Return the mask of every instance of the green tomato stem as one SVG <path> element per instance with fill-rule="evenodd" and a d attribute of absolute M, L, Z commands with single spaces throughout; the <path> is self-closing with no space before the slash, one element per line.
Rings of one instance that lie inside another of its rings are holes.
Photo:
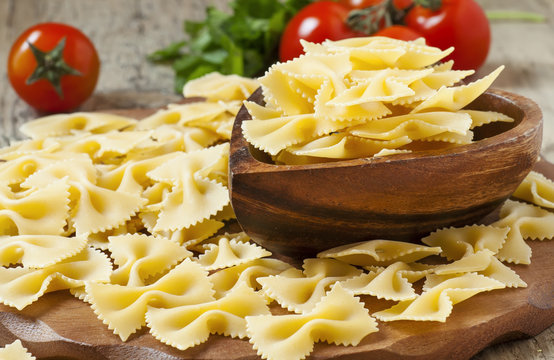
<path fill-rule="evenodd" d="M 543 15 L 538 13 L 522 11 L 498 10 L 490 10 L 485 12 L 488 19 L 491 20 L 517 20 L 541 23 L 546 21 L 546 17 Z"/>

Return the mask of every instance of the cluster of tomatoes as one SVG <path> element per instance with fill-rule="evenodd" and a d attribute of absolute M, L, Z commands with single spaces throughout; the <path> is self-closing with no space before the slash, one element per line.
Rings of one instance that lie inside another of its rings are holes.
<path fill-rule="evenodd" d="M 454 59 L 454 69 L 478 69 L 485 61 L 490 47 L 490 29 L 488 20 L 482 8 L 473 0 L 392 0 L 340 0 L 338 1 L 320 1 L 314 2 L 304 8 L 293 17 L 285 29 L 280 44 L 280 61 L 287 61 L 304 53 L 299 40 L 303 39 L 312 42 L 319 43 L 326 39 L 337 40 L 359 36 L 375 35 L 386 36 L 402 40 L 413 40 L 424 36 L 428 45 L 444 49 L 454 46 L 455 50 L 446 60 Z M 370 34 L 352 30 L 347 21 L 352 11 L 385 5 L 403 15 L 390 26 L 383 22 L 378 24 L 376 32 Z"/>

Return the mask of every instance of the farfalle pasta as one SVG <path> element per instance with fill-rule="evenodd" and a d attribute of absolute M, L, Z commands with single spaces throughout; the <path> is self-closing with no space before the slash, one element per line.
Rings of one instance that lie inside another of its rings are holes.
<path fill-rule="evenodd" d="M 149 305 L 157 308 L 172 307 L 188 304 L 195 304 L 213 300 L 213 291 L 211 283 L 207 279 L 207 271 L 197 264 L 185 258 L 180 264 L 156 281 L 150 284 L 142 286 L 125 286 L 114 284 L 91 282 L 86 282 L 86 301 L 90 303 L 97 316 L 124 341 L 132 334 L 145 325 L 145 314 Z"/>
<path fill-rule="evenodd" d="M 493 112 L 469 110 L 465 113 L 463 108 L 485 91 L 502 71 L 501 67 L 479 80 L 463 85 L 457 84 L 475 71 L 452 70 L 452 61 L 439 65 L 434 65 L 454 49 L 443 50 L 426 45 L 424 39 L 408 42 L 381 37 L 369 37 L 325 42 L 318 44 L 303 42 L 305 54 L 288 62 L 275 64 L 260 79 L 266 110 L 261 110 L 259 105 L 245 103 L 253 119 L 243 121 L 242 129 L 245 139 L 255 147 L 271 155 L 277 164 L 305 164 L 363 157 L 382 156 L 415 151 L 406 146 L 413 141 L 422 140 L 422 148 L 433 149 L 433 143 L 458 145 L 472 143 L 474 134 L 470 129 L 497 121 L 514 121 L 509 116 Z M 353 151 L 341 150 L 339 136 L 350 141 L 357 150 Z M 395 144 L 383 142 L 408 138 Z M 338 144 L 336 150 L 328 148 Z M 361 137 L 370 141 L 356 140 Z M 327 137 L 338 138 L 328 141 Z"/>
<path fill-rule="evenodd" d="M 4 360 L 36 360 L 36 358 L 30 353 L 28 351 L 23 345 L 20 340 L 17 340 L 12 343 L 7 345 L 0 349 L 0 358 Z"/>
<path fill-rule="evenodd" d="M 342 286 L 356 295 L 370 295 L 388 300 L 401 301 L 410 300 L 416 298 L 417 294 L 411 283 L 415 282 L 425 277 L 427 273 L 432 272 L 431 268 L 425 269 L 418 269 L 418 264 L 412 266 L 403 262 L 396 262 L 383 269 L 363 274 L 359 276 L 342 282 Z"/>
<path fill-rule="evenodd" d="M 407 263 L 422 259 L 428 256 L 440 254 L 442 248 L 435 246 L 429 247 L 411 243 L 386 240 L 371 240 L 368 241 L 344 245 L 321 252 L 317 255 L 320 258 L 334 258 L 353 265 L 364 266 L 387 266 L 400 261 Z"/>
<path fill-rule="evenodd" d="M 262 284 L 262 289 L 268 297 L 275 300 L 283 307 L 291 311 L 298 313 L 306 313 L 311 311 L 331 287 L 337 282 L 352 278 L 361 274 L 361 270 L 349 265 L 333 259 L 305 259 L 303 265 L 303 271 L 293 268 L 285 270 L 279 274 L 257 279 L 258 283 Z"/>
<path fill-rule="evenodd" d="M 151 333 L 156 339 L 181 350 L 197 345 L 206 341 L 210 334 L 218 334 L 237 338 L 243 338 L 247 336 L 246 329 L 246 316 L 269 315 L 270 311 L 261 295 L 257 294 L 245 284 L 241 284 L 222 297 L 213 301 L 190 305 L 184 305 L 168 309 L 149 307 L 146 313 L 146 320 Z"/>
<path fill-rule="evenodd" d="M 87 237 L 69 237 L 57 235 L 17 235 L 15 236 L 0 236 L 0 266 L 7 266 L 15 264 L 19 264 L 29 268 L 44 268 L 58 263 L 79 253 L 85 248 L 87 241 Z"/>
<path fill-rule="evenodd" d="M 35 301 L 47 292 L 56 291 L 62 289 L 70 289 L 84 286 L 86 282 L 93 283 L 108 282 L 112 267 L 110 262 L 106 255 L 98 251 L 87 248 L 78 254 L 52 265 L 38 269 L 22 267 L 8 268 L 0 267 L 0 302 L 21 310 Z"/>
<path fill-rule="evenodd" d="M 276 316 L 266 315 L 250 316 L 246 317 L 247 331 L 254 348 L 261 357 L 269 360 L 278 359 L 302 359 L 313 351 L 314 342 L 325 341 L 339 345 L 357 345 L 365 336 L 378 330 L 376 321 L 369 315 L 368 311 L 360 300 L 337 284 L 319 301 L 311 311 L 305 314 Z"/>
<path fill-rule="evenodd" d="M 395 321 L 402 320 L 425 321 L 435 321 L 444 322 L 452 310 L 454 305 L 471 297 L 481 292 L 505 288 L 504 284 L 496 280 L 480 275 L 468 273 L 462 276 L 452 278 L 442 282 L 433 287 L 428 289 L 419 296 L 412 300 L 402 301 L 388 309 L 373 313 L 373 316 L 382 321 Z"/>
<path fill-rule="evenodd" d="M 539 206 L 550 209 L 554 209 L 554 182 L 548 179 L 543 175 L 535 171 L 531 171 L 517 188 L 513 195 L 515 197 L 532 203 Z"/>
<path fill-rule="evenodd" d="M 172 104 L 142 121 L 107 114 L 77 113 L 43 118 L 24 126 L 24 132 L 33 138 L 0 150 L 0 302 L 22 310 L 47 292 L 67 289 L 79 299 L 89 303 L 100 320 L 124 341 L 144 325 L 156 339 L 184 351 L 207 340 L 211 333 L 249 339 L 260 356 L 270 359 L 302 359 L 313 350 L 314 341 L 356 346 L 365 336 L 378 330 L 369 296 L 398 303 L 375 315 L 383 321 L 404 320 L 445 321 L 455 303 L 479 292 L 500 288 L 527 286 L 517 273 L 502 262 L 527 262 L 524 238 L 552 238 L 551 182 L 532 172 L 515 194 L 544 208 L 508 201 L 502 208 L 499 221 L 490 226 L 441 229 L 422 240 L 429 246 L 383 240 L 367 241 L 324 251 L 315 259 L 305 259 L 301 269 L 271 257 L 271 253 L 251 242 L 248 236 L 225 227 L 235 217 L 228 198 L 229 139 L 234 118 L 242 103 L 257 86 L 263 86 L 266 106 L 244 102 L 253 119 L 244 131 L 279 163 L 303 164 L 446 148 L 472 142 L 474 128 L 496 121 L 509 122 L 514 120 L 501 113 L 463 109 L 465 104 L 489 86 L 501 69 L 467 86 L 456 85 L 474 71 L 452 71 L 452 62 L 436 63 L 450 52 L 426 46 L 423 40 L 407 42 L 373 37 L 314 44 L 303 42 L 307 55 L 288 63 L 275 65 L 259 80 L 211 74 L 189 83 L 183 93 L 208 99 L 202 103 Z"/>
<path fill-rule="evenodd" d="M 534 239 L 538 240 L 551 239 L 554 237 L 554 213 L 548 211 L 536 206 L 511 200 L 507 200 L 502 207 L 500 211 L 500 219 L 491 225 L 498 226 L 506 226 L 510 229 L 507 234 L 505 243 L 496 255 L 500 260 L 512 263 L 521 264 L 530 264 L 531 258 L 531 248 L 525 243 L 524 239 Z"/>

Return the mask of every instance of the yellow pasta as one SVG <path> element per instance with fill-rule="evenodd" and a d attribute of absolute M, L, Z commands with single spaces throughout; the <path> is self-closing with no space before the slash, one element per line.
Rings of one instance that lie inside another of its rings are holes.
<path fill-rule="evenodd" d="M 421 240 L 422 242 L 430 246 L 437 246 L 442 249 L 441 256 L 445 257 L 449 260 L 458 260 L 464 257 L 485 249 L 489 250 L 495 254 L 500 250 L 506 241 L 506 237 L 510 229 L 500 224 L 494 224 L 494 226 L 474 225 L 461 228 L 454 228 L 454 227 L 437 230 Z"/>
<path fill-rule="evenodd" d="M 34 269 L 22 267 L 8 268 L 0 267 L 0 301 L 4 304 L 21 310 L 40 298 L 44 293 L 64 289 L 78 288 L 84 286 L 86 282 L 108 282 L 112 267 L 107 255 L 95 250 L 85 248 L 81 253 L 44 268 Z"/>
<path fill-rule="evenodd" d="M 445 265 L 440 265 L 432 270 L 433 274 L 427 276 L 423 289 L 426 290 L 437 285 L 442 282 L 454 277 L 471 272 L 491 278 L 501 282 L 507 287 L 526 287 L 527 285 L 517 274 L 517 273 L 501 262 L 495 257 L 492 251 L 485 249 L 466 256 L 461 259 Z"/>
<path fill-rule="evenodd" d="M 295 268 L 288 269 L 279 274 L 257 279 L 260 284 L 262 284 L 262 289 L 267 296 L 275 300 L 283 307 L 291 311 L 298 313 L 306 313 L 311 311 L 321 299 L 334 283 L 358 276 L 362 273 L 361 270 L 349 265 L 333 259 L 305 259 L 303 265 L 303 272 Z"/>
<path fill-rule="evenodd" d="M 223 75 L 216 72 L 212 72 L 199 78 L 188 81 L 183 88 L 183 95 L 186 97 L 203 97 L 210 101 L 217 101 L 221 100 L 225 101 L 242 100 L 247 98 L 261 85 L 258 81 L 234 75 Z"/>
<path fill-rule="evenodd" d="M 501 72 L 501 67 L 481 79 L 467 85 L 458 85 L 462 79 L 472 74 L 474 70 L 460 71 L 452 70 L 452 61 L 442 65 L 434 65 L 454 50 L 443 50 L 426 45 L 424 39 L 409 42 L 379 37 L 367 37 L 314 44 L 302 42 L 306 54 L 287 62 L 274 64 L 260 80 L 265 106 L 245 103 L 253 119 L 243 121 L 242 129 L 245 139 L 255 147 L 267 153 L 279 164 L 308 164 L 361 157 L 383 156 L 416 151 L 409 148 L 398 149 L 386 143 L 365 142 L 349 139 L 355 150 L 341 150 L 343 144 L 327 144 L 325 140 L 339 132 L 375 140 L 409 139 L 422 141 L 424 149 L 441 148 L 433 143 L 461 145 L 472 143 L 473 136 L 472 128 L 496 121 L 513 122 L 508 116 L 492 112 L 468 110 L 459 111 L 484 92 Z M 309 144 L 309 153 L 299 152 L 299 148 Z M 326 148 L 337 145 L 333 150 Z"/>
<path fill-rule="evenodd" d="M 525 243 L 524 239 L 534 239 L 541 240 L 554 238 L 554 213 L 548 211 L 536 206 L 511 200 L 507 200 L 502 207 L 500 213 L 500 219 L 491 225 L 500 227 L 501 226 L 510 227 L 505 242 L 496 255 L 500 260 L 512 263 L 521 264 L 529 264 L 531 260 L 531 248 Z"/>
<path fill-rule="evenodd" d="M 342 282 L 343 287 L 351 291 L 356 295 L 364 294 L 365 295 L 370 295 L 388 300 L 401 301 L 413 299 L 418 296 L 410 283 L 412 283 L 424 277 L 430 270 L 415 270 L 410 265 L 403 262 L 396 262 L 377 272 L 371 272 L 349 280 Z"/>
<path fill-rule="evenodd" d="M 313 344 L 318 341 L 325 341 L 339 345 L 357 345 L 365 336 L 378 330 L 376 321 L 369 314 L 361 301 L 343 288 L 337 283 L 309 313 L 298 315 L 283 315 L 279 316 L 267 315 L 250 316 L 246 317 L 248 335 L 254 348 L 262 358 L 270 360 L 284 359 L 291 360 L 303 359 L 313 351 Z"/>
<path fill-rule="evenodd" d="M 209 276 L 210 280 L 214 286 L 216 300 L 221 298 L 238 286 L 245 284 L 255 290 L 260 290 L 262 286 L 257 280 L 258 278 L 265 277 L 272 275 L 276 275 L 292 267 L 287 263 L 277 259 L 266 258 L 268 259 L 257 259 L 230 267 L 222 269 Z"/>
<path fill-rule="evenodd" d="M 436 246 L 430 247 L 411 243 L 386 240 L 372 240 L 368 241 L 344 245 L 321 252 L 317 255 L 320 258 L 334 258 L 353 265 L 366 266 L 387 266 L 399 261 L 407 263 L 416 261 L 432 255 L 436 255 L 441 253 L 441 248 Z"/>
<path fill-rule="evenodd" d="M 257 294 L 248 286 L 241 284 L 220 299 L 205 303 L 178 306 L 168 309 L 158 308 L 149 306 L 146 315 L 146 321 L 152 335 L 157 339 L 180 350 L 185 350 L 208 340 L 210 334 L 217 334 L 238 338 L 247 337 L 245 316 L 269 315 L 270 313 L 263 297 Z"/>
<path fill-rule="evenodd" d="M 241 242 L 234 239 L 230 239 L 226 236 L 224 236 L 219 239 L 218 244 L 208 244 L 206 252 L 198 257 L 198 263 L 200 264 L 208 270 L 212 270 L 234 266 L 260 258 L 270 256 L 272 253 L 250 242 Z"/>
<path fill-rule="evenodd" d="M 513 196 L 520 199 L 531 202 L 536 205 L 551 209 L 554 209 L 554 182 L 548 179 L 540 173 L 533 171 L 531 171 L 525 178 L 515 191 Z"/>
<path fill-rule="evenodd" d="M 151 277 L 165 271 L 184 259 L 186 257 L 191 257 L 192 253 L 171 240 L 157 237 L 140 234 L 128 234 L 124 235 L 114 236 L 109 237 L 109 244 L 108 248 L 114 261 L 114 264 L 118 266 L 113 272 L 110 278 L 111 284 L 116 284 L 130 286 L 144 286 L 146 281 Z"/>
<path fill-rule="evenodd" d="M 504 284 L 496 280 L 480 275 L 468 273 L 462 276 L 449 279 L 440 283 L 429 289 L 413 300 L 402 301 L 388 309 L 374 313 L 373 316 L 382 321 L 395 321 L 402 320 L 425 321 L 435 321 L 444 322 L 452 310 L 454 305 L 469 298 L 481 292 L 504 288 Z"/>
<path fill-rule="evenodd" d="M 34 187 L 28 190 L 18 193 L 13 193 L 7 186 L 0 186 L 0 235 L 59 235 L 63 234 L 66 221 L 69 215 L 70 193 L 70 188 L 66 180 L 56 180 L 42 187 Z"/>
<path fill-rule="evenodd" d="M 0 359 L 5 360 L 35 360 L 36 358 L 30 353 L 27 350 L 22 344 L 20 340 L 16 340 L 12 343 L 0 348 Z"/>
<path fill-rule="evenodd" d="M 56 264 L 81 252 L 87 244 L 87 238 L 82 236 L 80 237 L 68 237 L 56 235 L 18 235 L 16 236 L 0 236 L 0 266 L 7 266 L 15 264 L 21 264 L 25 267 L 30 268 L 44 268 Z"/>
<path fill-rule="evenodd" d="M 188 259 L 184 261 L 155 282 L 145 286 L 125 286 L 114 284 L 86 283 L 86 299 L 91 305 L 97 316 L 124 341 L 132 334 L 145 325 L 145 314 L 149 305 L 158 308 L 173 307 L 188 304 L 195 304 L 213 300 L 213 291 L 212 286 L 207 277 L 207 272 L 199 265 L 194 263 Z"/>
<path fill-rule="evenodd" d="M 24 124 L 20 128 L 21 132 L 33 139 L 41 139 L 72 134 L 73 131 L 80 131 L 94 133 L 104 133 L 113 130 L 117 130 L 134 125 L 137 121 L 127 117 L 105 113 L 77 112 L 69 114 L 58 114 L 46 116 Z"/>

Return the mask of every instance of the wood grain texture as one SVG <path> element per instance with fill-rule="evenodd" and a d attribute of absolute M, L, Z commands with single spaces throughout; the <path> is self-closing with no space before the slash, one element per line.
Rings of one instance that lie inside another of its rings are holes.
<path fill-rule="evenodd" d="M 475 109 L 496 111 L 510 115 L 515 121 L 508 130 L 506 124 L 494 123 L 483 127 L 475 136 L 485 138 L 470 144 L 441 150 L 421 151 L 378 158 L 370 158 L 306 165 L 277 165 L 263 161 L 263 155 L 247 143 L 242 134 L 242 122 L 251 118 L 244 106 L 237 116 L 232 133 L 230 156 L 230 181 L 231 201 L 239 223 L 252 239 L 271 251 L 291 257 L 304 258 L 336 246 L 371 239 L 417 240 L 437 228 L 475 223 L 500 205 L 516 188 L 530 170 L 538 157 L 542 135 L 542 114 L 537 105 L 529 99 L 507 92 L 490 90 L 467 107 Z M 260 89 L 251 96 L 251 101 L 264 102 Z"/>
<path fill-rule="evenodd" d="M 491 344 L 535 336 L 530 340 L 498 345 L 476 356 L 473 360 L 498 359 L 536 359 L 547 360 L 552 353 L 551 329 L 542 332 L 554 323 L 554 280 L 552 276 L 554 269 L 554 247 L 552 241 L 527 241 L 533 250 L 532 265 L 510 265 L 527 284 L 528 288 L 506 289 L 479 294 L 455 306 L 453 312 L 445 323 L 401 321 L 388 323 L 379 322 L 379 332 L 367 335 L 357 347 L 346 347 L 317 343 L 309 359 L 326 359 L 363 360 L 368 359 L 393 360 L 401 359 L 420 360 L 466 360 Z M 75 298 L 67 290 L 47 294 L 21 312 L 0 304 L 0 347 L 19 339 L 38 358 L 61 358 L 103 360 L 108 359 L 157 359 L 252 360 L 260 359 L 247 341 L 212 335 L 206 343 L 184 351 L 180 351 L 165 345 L 156 340 L 143 328 L 124 343 L 105 326 L 96 316 L 89 305 Z M 389 307 L 394 303 L 366 296 L 363 300 L 372 313 Z M 541 160 L 534 168 L 554 180 L 554 165 Z M 284 311 L 274 304 L 271 311 L 278 314 Z"/>
<path fill-rule="evenodd" d="M 156 107 L 181 97 L 172 93 L 173 83 L 171 68 L 149 64 L 144 59 L 145 54 L 182 37 L 182 21 L 186 19 L 198 19 L 203 16 L 205 6 L 212 5 L 225 9 L 228 0 L 51 0 L 0 0 L 0 145 L 4 145 L 12 138 L 20 137 L 17 128 L 24 122 L 36 117 L 36 113 L 20 100 L 10 87 L 6 74 L 6 59 L 11 44 L 24 29 L 36 23 L 46 21 L 60 21 L 77 26 L 90 36 L 98 49 L 102 62 L 101 74 L 95 95 L 84 105 L 83 110 L 117 108 Z M 496 21 L 491 24 L 492 36 L 491 50 L 486 64 L 474 77 L 481 77 L 501 64 L 506 65 L 506 69 L 493 86 L 526 96 L 536 101 L 544 113 L 544 136 L 542 152 L 549 161 L 554 162 L 554 82 L 554 2 L 550 0 L 478 0 L 485 9 L 496 10 L 506 9 L 532 11 L 546 15 L 547 21 L 541 24 L 509 21 Z M 475 356 L 472 360 L 548 360 L 554 358 L 554 325 L 531 339 L 509 342 L 490 347 Z M 5 332 L 0 329 L 0 339 L 5 342 Z M 74 358 L 86 359 L 76 351 Z M 21 329 L 22 333 L 31 336 L 26 330 Z M 122 352 L 121 358 L 129 359 Z M 53 348 L 59 345 L 47 344 Z"/>

